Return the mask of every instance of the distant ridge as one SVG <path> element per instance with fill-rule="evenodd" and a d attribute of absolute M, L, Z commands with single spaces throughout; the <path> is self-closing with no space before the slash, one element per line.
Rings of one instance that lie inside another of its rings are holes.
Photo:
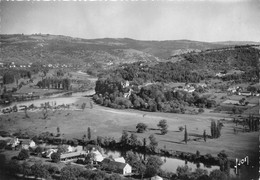
<path fill-rule="evenodd" d="M 188 52 L 195 52 L 203 50 L 221 48 L 237 45 L 254 44 L 256 43 L 249 41 L 243 42 L 239 41 L 211 42 L 202 42 L 183 39 L 177 40 L 153 41 L 141 40 L 137 40 L 129 38 L 111 38 L 91 39 L 87 39 L 72 37 L 61 35 L 39 34 L 26 35 L 18 34 L 12 34 L 4 35 L 0 35 L 1 53 L 0 61 L 7 62 L 28 63 L 32 63 L 36 62 L 43 63 L 74 63 L 83 65 L 97 63 L 106 66 L 116 65 L 122 63 L 130 63 L 139 61 L 154 62 L 159 62 L 167 60 L 174 55 L 182 54 Z"/>

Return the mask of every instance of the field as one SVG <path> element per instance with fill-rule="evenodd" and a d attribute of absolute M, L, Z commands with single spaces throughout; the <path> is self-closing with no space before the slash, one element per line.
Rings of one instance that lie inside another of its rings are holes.
<path fill-rule="evenodd" d="M 36 134 L 48 131 L 56 134 L 57 127 L 59 127 L 62 135 L 67 138 L 82 138 L 83 134 L 87 134 L 87 128 L 90 127 L 92 132 L 92 138 L 99 136 L 109 136 L 119 140 L 123 130 L 126 130 L 131 133 L 135 133 L 136 131 L 135 127 L 139 122 L 143 122 L 147 124 L 150 129 L 146 132 L 141 134 L 137 134 L 139 138 L 147 138 L 151 134 L 155 134 L 156 139 L 159 141 L 159 147 L 168 149 L 194 153 L 198 150 L 201 154 L 205 154 L 209 153 L 215 156 L 222 150 L 226 151 L 231 159 L 242 158 L 248 155 L 252 159 L 257 159 L 258 155 L 258 132 L 242 133 L 242 127 L 238 126 L 237 128 L 239 132 L 235 136 L 233 129 L 236 126 L 228 115 L 217 113 L 213 113 L 207 110 L 202 114 L 196 115 L 181 114 L 161 113 L 155 113 L 132 110 L 118 110 L 94 105 L 93 109 L 89 109 L 89 98 L 83 97 L 77 103 L 79 107 L 84 101 L 88 105 L 84 111 L 60 110 L 53 112 L 49 112 L 49 116 L 47 119 L 43 119 L 43 114 L 40 112 L 28 112 L 30 118 L 24 118 L 25 114 L 22 112 L 5 115 L 0 115 L 0 130 L 6 130 L 10 132 L 16 132 L 20 130 L 28 132 L 30 134 Z M 224 125 L 221 132 L 221 137 L 217 139 L 209 139 L 205 142 L 197 136 L 202 135 L 204 130 L 210 135 L 210 124 L 211 120 L 218 120 L 220 119 L 226 119 L 222 121 Z M 160 119 L 166 119 L 169 126 L 169 132 L 165 135 L 160 135 L 157 125 Z M 180 126 L 185 126 L 186 124 L 189 135 L 190 133 L 188 144 L 183 143 L 184 132 L 180 132 L 178 128 Z"/>

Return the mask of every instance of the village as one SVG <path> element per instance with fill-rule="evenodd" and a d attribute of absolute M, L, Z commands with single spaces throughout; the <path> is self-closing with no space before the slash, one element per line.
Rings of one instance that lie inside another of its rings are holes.
<path fill-rule="evenodd" d="M 132 167 L 127 163 L 123 157 L 117 158 L 110 157 L 106 156 L 101 153 L 102 149 L 96 146 L 84 146 L 84 147 L 80 145 L 74 146 L 64 144 L 56 145 L 44 143 L 39 140 L 37 145 L 34 140 L 30 139 L 20 139 L 16 137 L 10 138 L 12 137 L 1 137 L 1 143 L 6 142 L 6 146 L 5 149 L 9 151 L 22 152 L 27 152 L 29 156 L 28 157 L 24 157 L 18 154 L 17 159 L 22 158 L 19 160 L 24 160 L 29 161 L 34 158 L 40 159 L 46 163 L 51 162 L 66 164 L 71 164 L 76 165 L 81 167 L 85 165 L 91 165 L 90 170 L 96 170 L 102 167 L 114 167 L 112 168 L 106 168 L 107 171 L 111 173 L 113 172 L 125 176 L 132 174 Z"/>

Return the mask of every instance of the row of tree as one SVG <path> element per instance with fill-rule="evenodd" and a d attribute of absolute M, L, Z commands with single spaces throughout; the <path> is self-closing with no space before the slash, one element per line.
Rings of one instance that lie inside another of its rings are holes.
<path fill-rule="evenodd" d="M 221 131 L 223 124 L 219 121 L 217 121 L 217 124 L 213 119 L 211 122 L 211 127 L 210 125 L 211 131 L 211 137 L 214 138 L 219 138 L 221 135 Z"/>
<path fill-rule="evenodd" d="M 47 78 L 43 79 L 44 80 L 38 82 L 37 85 L 40 88 L 57 89 L 69 90 L 71 86 L 70 79 L 66 78 L 62 79 L 52 78 Z"/>

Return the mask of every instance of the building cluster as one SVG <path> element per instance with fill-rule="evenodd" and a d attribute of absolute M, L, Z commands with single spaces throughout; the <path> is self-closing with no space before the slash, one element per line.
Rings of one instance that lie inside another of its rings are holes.
<path fill-rule="evenodd" d="M 65 152 L 61 153 L 60 156 L 60 161 L 66 163 L 71 162 L 75 162 L 80 159 L 85 159 L 85 158 L 89 153 L 94 154 L 94 157 L 91 163 L 94 164 L 99 165 L 103 167 L 108 167 L 106 170 L 124 175 L 128 175 L 132 173 L 132 167 L 127 163 L 123 157 L 115 158 L 110 158 L 104 157 L 100 151 L 95 148 L 94 147 L 89 150 L 84 150 L 83 146 L 79 146 L 61 145 Z M 36 149 L 37 147 L 36 143 L 33 140 L 29 139 L 19 139 L 16 137 L 12 138 L 8 138 L 7 140 L 7 144 L 11 149 L 15 149 L 19 148 L 28 150 L 31 149 Z M 51 159 L 52 154 L 58 152 L 58 147 L 56 146 L 46 146 L 42 145 L 39 147 L 44 147 L 44 151 L 42 153 L 42 157 Z"/>
<path fill-rule="evenodd" d="M 174 92 L 179 91 L 183 91 L 191 93 L 195 91 L 196 89 L 200 87 L 200 88 L 204 88 L 203 89 L 207 87 L 207 84 L 203 83 L 199 83 L 197 84 L 187 84 L 184 86 L 179 86 L 175 88 L 174 87 Z"/>
<path fill-rule="evenodd" d="M 242 96 L 260 96 L 260 93 L 255 93 L 248 91 L 244 91 L 242 87 L 238 86 L 234 86 L 236 87 L 229 87 L 227 90 L 228 93 L 230 94 L 234 94 Z"/>
<path fill-rule="evenodd" d="M 18 64 L 14 62 L 9 63 L 8 61 L 8 63 L 0 62 L 0 68 L 30 68 L 32 65 L 32 63 L 20 64 Z"/>
<path fill-rule="evenodd" d="M 36 144 L 33 140 L 29 139 L 19 139 L 15 137 L 11 139 L 8 139 L 7 141 L 7 145 L 13 149 L 17 148 L 20 145 L 22 149 L 27 149 L 36 147 Z"/>

